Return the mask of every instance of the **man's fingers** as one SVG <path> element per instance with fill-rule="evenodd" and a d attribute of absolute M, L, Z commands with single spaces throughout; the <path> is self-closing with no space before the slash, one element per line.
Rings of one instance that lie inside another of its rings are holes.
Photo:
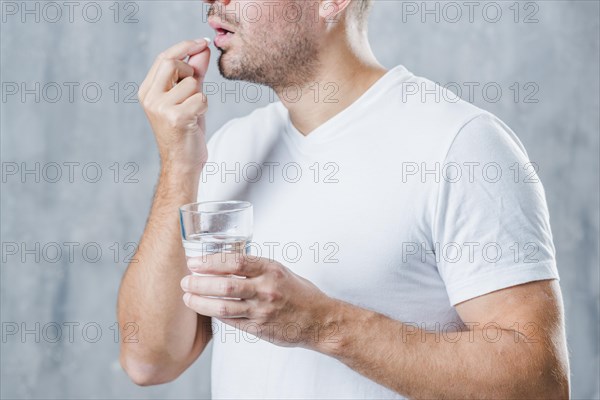
<path fill-rule="evenodd" d="M 257 293 L 252 280 L 233 277 L 203 276 L 187 275 L 181 282 L 181 286 L 184 291 L 197 295 L 204 296 L 210 296 L 227 297 L 245 299 L 253 298 Z"/>
<path fill-rule="evenodd" d="M 209 64 L 211 53 L 210 48 L 206 47 L 205 49 L 189 57 L 188 63 L 194 70 L 194 76 L 202 83 L 204 80 Z"/>
<path fill-rule="evenodd" d="M 197 79 L 191 76 L 188 76 L 183 79 L 176 85 L 170 90 L 166 93 L 164 99 L 167 104 L 182 104 L 192 96 L 197 94 L 201 94 L 199 88 L 199 83 Z"/>
<path fill-rule="evenodd" d="M 194 74 L 194 71 L 192 67 L 186 63 L 180 60 L 170 59 L 164 59 L 160 65 L 156 73 L 155 79 L 150 88 L 149 93 L 151 95 L 161 95 L 170 90 L 181 80 Z"/>
<path fill-rule="evenodd" d="M 184 293 L 183 300 L 187 307 L 202 315 L 220 318 L 225 318 L 246 317 L 250 316 L 250 306 L 245 300 L 234 300 L 211 298 L 194 295 L 190 293 Z"/>
<path fill-rule="evenodd" d="M 179 105 L 178 105 L 181 109 L 187 115 L 195 115 L 199 117 L 207 111 L 208 107 L 208 103 L 207 98 L 205 94 L 200 92 L 193 95 L 188 98 Z"/>
<path fill-rule="evenodd" d="M 156 73 L 161 63 L 165 59 L 172 59 L 183 60 L 188 56 L 192 56 L 203 50 L 207 47 L 209 42 L 203 39 L 198 39 L 198 42 L 191 40 L 183 41 L 162 52 L 157 56 L 146 77 L 140 86 L 139 91 L 139 97 L 144 98 L 154 81 Z"/>
<path fill-rule="evenodd" d="M 216 254 L 206 255 L 198 257 L 192 257 L 188 259 L 188 267 L 191 271 L 204 274 L 231 275 L 251 277 L 262 275 L 264 267 L 259 258 L 251 256 L 246 256 L 239 253 L 214 253 Z"/>

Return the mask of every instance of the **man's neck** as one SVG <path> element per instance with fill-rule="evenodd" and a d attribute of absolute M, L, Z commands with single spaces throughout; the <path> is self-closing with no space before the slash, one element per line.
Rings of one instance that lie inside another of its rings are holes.
<path fill-rule="evenodd" d="M 318 71 L 314 79 L 299 88 L 301 92 L 297 93 L 298 88 L 276 89 L 277 95 L 289 112 L 292 124 L 305 136 L 350 105 L 388 71 L 378 63 L 371 51 L 365 34 L 353 49 L 345 44 L 333 48 L 323 49 Z"/>

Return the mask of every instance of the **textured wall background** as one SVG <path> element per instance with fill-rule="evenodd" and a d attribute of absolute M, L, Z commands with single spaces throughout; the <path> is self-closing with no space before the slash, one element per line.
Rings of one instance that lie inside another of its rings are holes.
<path fill-rule="evenodd" d="M 131 384 L 119 367 L 114 327 L 117 289 L 130 252 L 128 242 L 137 242 L 143 230 L 159 166 L 153 137 L 130 82 L 140 83 L 157 53 L 179 40 L 212 35 L 205 22 L 204 7 L 200 1 L 76 2 L 70 23 L 67 5 L 49 6 L 44 2 L 2 2 L 1 36 L 2 101 L 1 106 L 2 216 L 1 321 L 1 398 L 178 398 L 209 397 L 209 351 L 175 383 L 142 389 Z M 421 2 L 378 1 L 372 13 L 370 35 L 375 53 L 387 68 L 402 63 L 415 73 L 443 83 L 456 82 L 463 88 L 462 96 L 500 116 L 521 138 L 538 169 L 547 193 L 566 310 L 574 398 L 599 398 L 599 278 L 598 271 L 599 31 L 599 4 L 595 1 L 496 2 L 490 6 L 479 2 L 470 23 L 468 8 L 460 2 L 462 14 L 455 23 L 456 11 L 439 2 L 440 18 L 424 13 Z M 210 97 L 209 133 L 227 121 L 269 101 L 267 89 L 257 104 L 227 96 L 225 105 L 219 93 Z M 213 62 L 207 81 L 223 83 Z M 489 83 L 503 90 L 498 101 L 492 87 L 485 97 L 482 87 Z M 35 170 L 37 162 L 39 173 L 22 174 L 24 169 Z M 497 8 L 503 11 L 499 21 L 494 23 Z M 67 88 L 77 82 L 70 100 Z M 469 94 L 470 82 L 480 84 Z M 103 92 L 95 102 L 97 87 Z M 58 324 L 62 337 L 56 338 Z M 57 164 L 62 175 L 57 179 Z"/>

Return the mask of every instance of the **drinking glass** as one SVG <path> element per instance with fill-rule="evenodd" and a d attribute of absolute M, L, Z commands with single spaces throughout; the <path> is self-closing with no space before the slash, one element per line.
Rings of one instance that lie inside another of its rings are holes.
<path fill-rule="evenodd" d="M 183 246 L 185 250 L 186 259 L 193 257 L 203 257 L 211 254 L 224 253 L 247 254 L 252 237 L 253 229 L 253 207 L 251 203 L 244 201 L 211 201 L 186 204 L 180 208 L 180 217 Z M 207 275 L 205 274 L 193 273 L 197 275 Z"/>

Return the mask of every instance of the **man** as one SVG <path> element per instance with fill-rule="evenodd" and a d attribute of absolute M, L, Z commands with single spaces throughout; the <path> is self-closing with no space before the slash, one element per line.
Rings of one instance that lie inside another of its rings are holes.
<path fill-rule="evenodd" d="M 428 80 L 414 75 L 401 65 L 386 71 L 372 55 L 365 30 L 370 0 L 304 0 L 254 1 L 252 11 L 240 0 L 210 1 L 209 24 L 215 29 L 219 71 L 225 77 L 271 86 L 281 100 L 227 123 L 205 144 L 205 114 L 208 104 L 200 89 L 211 53 L 205 40 L 182 42 L 160 54 L 140 88 L 139 97 L 156 137 L 161 160 L 161 171 L 151 211 L 136 257 L 123 278 L 118 307 L 120 326 L 133 322 L 137 327 L 137 343 L 122 343 L 121 363 L 133 381 L 144 386 L 173 380 L 194 362 L 213 338 L 212 391 L 214 398 L 569 398 L 569 373 L 561 296 L 544 191 L 519 139 L 494 115 L 453 97 Z M 177 207 L 195 201 L 236 199 L 253 202 L 255 215 L 254 252 L 246 257 L 216 256 L 186 260 L 181 243 Z M 191 276 L 190 271 L 218 276 Z"/>

